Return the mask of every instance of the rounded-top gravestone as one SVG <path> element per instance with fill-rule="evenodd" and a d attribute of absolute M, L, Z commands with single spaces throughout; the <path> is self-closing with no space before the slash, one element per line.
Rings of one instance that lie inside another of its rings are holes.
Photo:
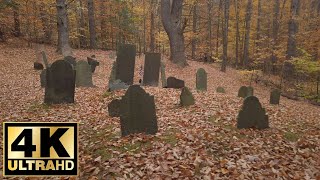
<path fill-rule="evenodd" d="M 206 91 L 207 89 L 207 75 L 206 71 L 202 68 L 198 69 L 198 70 L 196 74 L 196 89 L 202 91 Z"/>
<path fill-rule="evenodd" d="M 238 92 L 238 97 L 242 97 L 243 98 L 247 97 L 248 92 L 248 88 L 246 86 L 242 86 L 242 88 L 241 86 Z"/>
<path fill-rule="evenodd" d="M 92 87 L 93 85 L 92 78 L 92 74 L 91 67 L 86 61 L 80 60 L 82 61 L 78 61 L 76 65 L 76 86 L 79 87 Z"/>
<path fill-rule="evenodd" d="M 219 86 L 220 87 L 217 87 L 216 91 L 219 93 L 225 93 L 225 89 L 224 88 Z"/>
<path fill-rule="evenodd" d="M 180 99 L 180 105 L 183 106 L 188 106 L 193 105 L 195 104 L 195 100 L 191 92 L 187 87 L 183 87 L 181 92 Z"/>
<path fill-rule="evenodd" d="M 275 89 L 271 91 L 270 96 L 270 104 L 274 104 L 275 105 L 279 104 L 280 100 L 281 92 L 279 89 Z"/>

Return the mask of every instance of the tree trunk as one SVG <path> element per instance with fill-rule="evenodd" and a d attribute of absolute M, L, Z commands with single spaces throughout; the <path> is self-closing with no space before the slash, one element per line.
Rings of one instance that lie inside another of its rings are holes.
<path fill-rule="evenodd" d="M 165 30 L 169 38 L 170 44 L 170 59 L 173 63 L 178 64 L 183 67 L 187 66 L 187 64 L 185 54 L 184 37 L 183 32 L 185 27 L 185 23 L 182 19 L 183 0 L 174 0 L 176 1 L 168 0 L 162 0 L 161 3 L 161 10 L 162 22 Z"/>
<path fill-rule="evenodd" d="M 78 16 L 79 20 L 79 28 L 78 26 L 79 32 L 79 36 L 80 46 L 81 48 L 85 48 L 87 45 L 85 30 L 85 23 L 83 11 L 83 7 L 82 0 L 79 0 Z"/>
<path fill-rule="evenodd" d="M 20 21 L 19 18 L 19 4 L 14 4 L 13 9 L 14 26 L 14 31 L 13 35 L 16 37 L 22 36 L 21 35 Z"/>
<path fill-rule="evenodd" d="M 45 3 L 42 2 L 40 5 L 40 18 L 42 22 L 43 29 L 45 37 L 44 38 L 44 42 L 47 43 L 51 43 L 52 39 L 52 27 L 50 23 L 50 17 L 48 16 L 48 12 L 47 12 Z"/>
<path fill-rule="evenodd" d="M 198 6 L 196 1 L 194 4 L 193 11 L 193 20 L 192 29 L 193 33 L 192 42 L 192 59 L 195 59 L 196 49 L 196 45 L 197 37 L 196 39 L 197 27 L 197 10 Z"/>
<path fill-rule="evenodd" d="M 238 0 L 234 0 L 235 11 L 236 17 L 236 50 L 235 54 L 236 52 L 235 63 L 236 67 L 238 67 L 239 63 L 239 44 L 240 38 L 239 23 L 239 4 Z"/>
<path fill-rule="evenodd" d="M 225 22 L 224 20 L 223 35 L 223 59 L 221 69 L 222 72 L 226 72 L 227 61 L 228 59 L 227 55 L 228 41 L 228 30 L 229 12 L 229 8 L 230 4 L 229 0 L 224 0 L 224 16 Z"/>
<path fill-rule="evenodd" d="M 90 48 L 95 49 L 96 47 L 96 36 L 95 23 L 94 4 L 93 0 L 88 0 L 88 14 L 89 26 L 90 42 Z"/>
<path fill-rule="evenodd" d="M 101 42 L 102 48 L 107 48 L 107 27 L 106 20 L 104 16 L 104 12 L 106 11 L 105 4 L 105 0 L 100 0 L 100 26 L 101 30 L 100 28 L 101 36 Z"/>
<path fill-rule="evenodd" d="M 245 35 L 244 48 L 244 52 L 243 57 L 244 67 L 247 68 L 249 63 L 249 51 L 250 35 L 250 30 L 252 10 L 252 0 L 248 0 L 246 11 L 245 24 L 246 22 Z"/>
<path fill-rule="evenodd" d="M 155 7 L 154 7 L 155 5 L 154 0 L 151 0 L 150 5 L 151 5 L 150 10 L 151 10 L 150 19 L 150 51 L 153 52 L 155 51 L 155 38 L 154 34 L 155 28 L 155 21 L 154 17 L 155 19 L 154 13 L 155 15 L 154 11 L 155 13 Z"/>
<path fill-rule="evenodd" d="M 207 30 L 208 31 L 207 40 L 209 48 L 209 52 L 207 52 L 210 56 L 211 58 L 212 54 L 212 0 L 207 0 L 208 13 L 208 17 Z"/>
<path fill-rule="evenodd" d="M 69 43 L 69 31 L 68 22 L 67 7 L 66 0 L 56 0 L 57 15 L 58 21 L 57 19 L 58 33 L 58 47 L 57 52 L 61 53 L 65 55 L 67 54 L 71 54 L 71 49 Z"/>
<path fill-rule="evenodd" d="M 260 41 L 261 36 L 260 32 L 261 30 L 261 23 L 262 13 L 261 0 L 258 0 L 258 16 L 257 20 L 256 35 L 256 52 L 259 53 L 260 44 L 261 40 Z"/>
<path fill-rule="evenodd" d="M 298 26 L 297 17 L 299 14 L 300 4 L 300 0 L 291 0 L 291 19 L 289 20 L 288 27 L 288 36 L 287 53 L 287 59 L 289 59 L 292 57 L 296 57 L 297 55 L 296 39 L 296 35 L 298 31 Z"/>
<path fill-rule="evenodd" d="M 218 17 L 217 28 L 216 43 L 216 57 L 219 58 L 218 56 L 219 54 L 217 53 L 219 53 L 218 49 L 219 51 L 219 38 L 220 24 L 221 9 L 222 7 L 222 0 L 219 0 L 219 4 Z"/>
<path fill-rule="evenodd" d="M 271 59 L 272 63 L 275 63 L 277 59 L 275 51 L 276 51 L 276 47 L 278 43 L 278 39 L 279 25 L 279 18 L 280 4 L 280 0 L 275 0 L 274 5 L 273 19 L 272 36 L 273 41 L 272 44 L 272 55 Z"/>

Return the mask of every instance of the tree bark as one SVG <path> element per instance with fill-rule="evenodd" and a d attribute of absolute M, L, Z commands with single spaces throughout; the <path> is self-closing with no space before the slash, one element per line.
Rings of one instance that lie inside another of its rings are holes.
<path fill-rule="evenodd" d="M 236 17 L 236 49 L 235 47 L 236 51 L 235 54 L 236 52 L 235 63 L 236 67 L 238 67 L 239 63 L 239 44 L 240 38 L 239 23 L 239 4 L 238 0 L 234 0 L 235 11 Z"/>
<path fill-rule="evenodd" d="M 261 29 L 261 23 L 262 13 L 261 0 L 258 0 L 258 16 L 257 21 L 256 36 L 256 51 L 258 54 L 260 46 L 260 43 L 261 39 L 260 41 L 261 35 L 260 33 Z"/>
<path fill-rule="evenodd" d="M 197 30 L 197 21 L 198 17 L 197 16 L 197 11 L 198 7 L 197 0 L 194 4 L 193 9 L 193 20 L 192 29 L 193 33 L 192 42 L 192 59 L 195 59 L 196 51 L 196 46 L 197 40 L 196 36 Z"/>
<path fill-rule="evenodd" d="M 219 4 L 218 17 L 217 28 L 216 43 L 216 56 L 218 59 L 219 47 L 219 39 L 220 25 L 221 7 L 222 9 L 222 0 L 219 0 Z"/>
<path fill-rule="evenodd" d="M 207 29 L 208 33 L 207 37 L 207 41 L 209 48 L 209 52 L 207 52 L 210 56 L 211 58 L 212 54 L 212 0 L 207 0 L 208 16 L 208 21 L 207 26 L 208 24 Z"/>
<path fill-rule="evenodd" d="M 223 39 L 223 59 L 221 69 L 222 72 L 226 72 L 227 61 L 228 59 L 227 53 L 228 43 L 228 37 L 229 17 L 229 8 L 230 4 L 229 0 L 224 0 L 224 16 L 225 22 L 224 20 Z"/>
<path fill-rule="evenodd" d="M 245 32 L 244 51 L 243 57 L 244 67 L 247 68 L 249 63 L 249 51 L 250 35 L 251 20 L 252 12 L 252 0 L 248 0 L 247 4 L 246 13 L 245 21 L 246 25 Z"/>
<path fill-rule="evenodd" d="M 42 22 L 43 29 L 45 37 L 44 38 L 44 42 L 47 43 L 51 43 L 52 39 L 52 33 L 53 35 L 52 27 L 50 23 L 50 17 L 48 16 L 48 12 L 47 12 L 45 3 L 42 2 L 40 5 L 40 18 Z"/>
<path fill-rule="evenodd" d="M 15 37 L 17 37 L 21 36 L 20 20 L 19 17 L 19 4 L 15 3 L 14 2 L 13 10 L 14 26 L 14 33 L 13 33 Z"/>
<path fill-rule="evenodd" d="M 79 20 L 79 28 L 78 26 L 79 31 L 79 35 L 80 47 L 83 48 L 87 47 L 87 44 L 85 30 L 85 22 L 84 18 L 83 7 L 82 0 L 79 0 L 78 16 Z"/>
<path fill-rule="evenodd" d="M 68 22 L 67 7 L 66 0 L 56 0 L 57 15 L 58 21 L 57 19 L 58 33 L 58 47 L 57 52 L 64 54 L 66 54 L 63 52 L 68 51 L 70 55 L 71 53 L 71 48 L 69 44 L 69 31 Z"/>
<path fill-rule="evenodd" d="M 187 64 L 185 54 L 184 37 L 183 32 L 185 27 L 185 23 L 182 19 L 183 0 L 177 0 L 173 1 L 169 0 L 161 0 L 161 12 L 162 22 L 165 30 L 169 38 L 170 44 L 170 59 L 173 63 L 178 64 L 183 67 L 187 66 Z"/>
<path fill-rule="evenodd" d="M 88 12 L 89 26 L 90 42 L 90 47 L 91 49 L 95 49 L 97 45 L 96 44 L 96 38 L 95 21 L 94 4 L 93 0 L 88 0 Z"/>
<path fill-rule="evenodd" d="M 155 6 L 154 0 L 151 0 L 150 5 L 151 5 L 150 10 L 151 11 L 150 18 L 150 51 L 153 52 L 155 51 L 155 38 L 154 34 L 155 28 L 155 18 L 154 13 L 155 15 L 155 10 L 154 6 Z"/>
<path fill-rule="evenodd" d="M 296 57 L 297 55 L 296 39 L 296 35 L 298 31 L 298 27 L 297 16 L 299 15 L 300 5 L 300 0 L 291 0 L 291 19 L 289 20 L 288 27 L 288 36 L 287 53 L 287 59 L 289 59 L 292 57 Z"/>

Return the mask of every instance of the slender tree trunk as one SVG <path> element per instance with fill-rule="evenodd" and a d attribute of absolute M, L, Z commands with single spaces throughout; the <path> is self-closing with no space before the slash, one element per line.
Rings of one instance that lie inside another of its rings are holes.
<path fill-rule="evenodd" d="M 106 11 L 105 4 L 105 0 L 100 0 L 100 24 L 101 40 L 102 42 L 101 43 L 103 48 L 107 48 L 107 29 L 106 18 L 104 16 L 104 12 Z"/>
<path fill-rule="evenodd" d="M 243 57 L 244 67 L 247 68 L 249 63 L 249 51 L 250 35 L 251 20 L 252 10 L 252 0 L 248 0 L 246 11 L 246 16 L 245 21 L 246 25 L 245 34 L 244 48 L 244 52 Z"/>
<path fill-rule="evenodd" d="M 169 38 L 170 44 L 170 59 L 173 63 L 178 64 L 184 68 L 187 64 L 185 54 L 184 37 L 183 33 L 185 26 L 185 21 L 182 20 L 182 16 L 183 0 L 174 0 L 176 1 L 168 0 L 162 0 L 161 3 L 161 10 L 162 22 L 165 30 Z"/>
<path fill-rule="evenodd" d="M 261 23 L 262 13 L 261 0 L 258 0 L 258 16 L 257 20 L 256 35 L 256 52 L 258 53 L 260 48 L 260 44 L 261 40 L 260 41 L 261 35 L 260 33 L 261 29 Z"/>
<path fill-rule="evenodd" d="M 277 60 L 276 54 L 275 52 L 277 48 L 276 47 L 278 43 L 278 39 L 279 25 L 279 18 L 280 4 L 280 0 L 275 0 L 274 3 L 273 19 L 272 36 L 273 41 L 272 44 L 272 58 L 271 56 L 272 63 L 275 63 Z"/>
<path fill-rule="evenodd" d="M 95 21 L 95 13 L 94 4 L 93 0 L 88 0 L 88 12 L 89 26 L 90 42 L 90 48 L 95 49 L 97 45 L 96 42 L 96 38 Z"/>
<path fill-rule="evenodd" d="M 236 52 L 235 63 L 236 67 L 238 67 L 239 63 L 239 44 L 240 38 L 239 23 L 239 4 L 238 0 L 234 0 L 235 11 L 236 17 L 236 49 L 235 47 L 236 51 L 235 54 Z"/>
<path fill-rule="evenodd" d="M 193 20 L 192 29 L 193 33 L 192 42 L 192 59 L 195 59 L 196 49 L 197 37 L 196 39 L 197 27 L 197 8 L 198 10 L 197 0 L 194 4 L 193 9 Z"/>
<path fill-rule="evenodd" d="M 58 47 L 57 52 L 61 53 L 65 55 L 67 54 L 71 54 L 71 48 L 69 44 L 69 31 L 68 22 L 67 7 L 66 0 L 56 0 L 57 15 L 58 21 L 57 19 L 58 31 Z M 66 52 L 67 51 L 69 52 Z"/>
<path fill-rule="evenodd" d="M 221 69 L 222 72 L 226 72 L 227 61 L 228 59 L 227 53 L 228 43 L 228 31 L 229 23 L 228 25 L 229 19 L 229 8 L 230 4 L 229 0 L 224 0 L 224 16 L 225 22 L 224 20 L 223 39 L 223 59 Z"/>
<path fill-rule="evenodd" d="M 151 10 L 150 19 L 150 51 L 153 52 L 155 51 L 155 38 L 154 34 L 155 28 L 155 16 L 154 18 L 155 7 L 154 7 L 155 5 L 154 0 L 151 0 L 150 5 L 151 5 L 150 10 Z"/>
<path fill-rule="evenodd" d="M 212 0 L 207 0 L 208 15 L 207 32 L 208 30 L 207 40 L 209 48 L 209 52 L 208 53 L 210 56 L 211 58 L 212 54 Z"/>
<path fill-rule="evenodd" d="M 291 19 L 289 20 L 288 29 L 288 36 L 287 53 L 287 59 L 289 59 L 292 57 L 296 57 L 297 55 L 296 39 L 296 35 L 298 32 L 298 27 L 297 16 L 299 15 L 300 5 L 300 0 L 291 0 Z"/>
<path fill-rule="evenodd" d="M 40 18 L 42 22 L 43 29 L 45 37 L 44 38 L 44 42 L 47 43 L 51 43 L 52 39 L 52 27 L 50 23 L 50 19 L 49 19 L 50 17 L 48 16 L 48 12 L 47 12 L 45 3 L 42 2 L 40 5 Z"/>
<path fill-rule="evenodd" d="M 20 21 L 19 16 L 19 4 L 15 4 L 13 8 L 13 12 L 14 24 L 14 31 L 13 35 L 16 37 L 22 36 L 21 35 Z"/>
<path fill-rule="evenodd" d="M 218 13 L 217 28 L 216 43 L 216 57 L 220 56 L 219 55 L 219 40 L 220 24 L 221 9 L 222 7 L 222 0 L 219 0 L 219 8 Z"/>
<path fill-rule="evenodd" d="M 78 11 L 79 25 L 78 30 L 79 28 L 79 35 L 80 47 L 83 48 L 87 47 L 87 44 L 85 30 L 85 22 L 84 18 L 83 7 L 82 0 L 78 0 L 79 4 Z"/>

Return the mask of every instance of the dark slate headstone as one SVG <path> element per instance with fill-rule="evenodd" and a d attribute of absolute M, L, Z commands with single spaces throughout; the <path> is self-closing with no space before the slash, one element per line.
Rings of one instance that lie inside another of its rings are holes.
<path fill-rule="evenodd" d="M 165 72 L 165 64 L 161 62 L 161 75 L 162 87 L 167 87 L 167 80 Z"/>
<path fill-rule="evenodd" d="M 126 94 L 122 98 L 120 108 L 120 116 L 121 130 L 122 136 L 131 135 L 129 134 L 137 133 L 156 134 L 158 130 L 156 112 L 155 107 L 154 96 L 151 96 L 147 93 L 138 85 L 133 85 L 128 88 Z"/>
<path fill-rule="evenodd" d="M 63 60 L 59 60 L 55 62 L 54 62 L 48 70 L 47 69 L 46 76 L 46 80 L 45 95 L 44 102 L 47 104 L 73 103 L 74 103 L 75 85 L 75 72 L 73 69 L 71 64 Z"/>
<path fill-rule="evenodd" d="M 219 93 L 225 93 L 225 89 L 224 88 L 219 86 L 220 87 L 217 87 L 216 91 Z"/>
<path fill-rule="evenodd" d="M 125 45 L 120 45 L 117 52 L 117 60 L 116 58 L 117 63 L 116 70 L 116 74 L 115 79 L 119 79 L 123 82 L 129 85 L 132 85 L 133 83 L 134 75 L 135 61 L 136 49 L 135 45 L 123 44 Z"/>
<path fill-rule="evenodd" d="M 79 87 L 91 87 L 93 86 L 92 77 L 91 67 L 86 61 L 80 60 L 82 61 L 78 61 L 76 65 L 76 86 Z"/>
<path fill-rule="evenodd" d="M 116 100 L 112 100 L 108 105 L 108 110 L 109 116 L 114 117 L 120 117 L 120 110 L 121 100 L 119 99 L 114 99 Z"/>
<path fill-rule="evenodd" d="M 88 64 L 92 67 L 91 68 L 92 73 L 94 73 L 97 65 L 98 66 L 101 64 L 99 62 L 92 57 L 87 57 Z"/>
<path fill-rule="evenodd" d="M 264 107 L 263 109 L 257 97 L 253 96 L 250 96 L 246 98 L 245 99 L 242 106 L 237 118 L 237 128 L 241 129 L 242 128 L 253 128 L 264 129 L 269 127 L 268 116 L 268 114 L 267 116 Z"/>
<path fill-rule="evenodd" d="M 129 86 L 125 83 L 118 79 L 114 79 L 116 78 L 116 66 L 117 64 L 115 60 L 113 63 L 113 64 L 111 72 L 109 78 L 108 87 L 108 91 L 111 91 L 123 89 L 127 89 Z"/>
<path fill-rule="evenodd" d="M 271 91 L 270 96 L 270 104 L 275 104 L 275 105 L 279 104 L 280 100 L 281 92 L 279 89 L 275 89 Z"/>
<path fill-rule="evenodd" d="M 198 70 L 196 74 L 196 89 L 202 91 L 206 91 L 207 89 L 207 75 L 206 71 L 202 68 L 198 69 Z"/>
<path fill-rule="evenodd" d="M 43 64 L 42 64 L 38 62 L 34 62 L 34 69 L 37 70 L 43 70 L 44 68 Z"/>
<path fill-rule="evenodd" d="M 42 71 L 40 75 L 40 79 L 41 87 L 43 87 L 43 89 L 46 85 L 46 75 L 47 69 L 46 69 L 42 70 Z"/>
<path fill-rule="evenodd" d="M 188 88 L 187 87 L 183 87 L 181 92 L 180 99 L 180 105 L 183 106 L 188 106 L 193 105 L 195 104 L 195 100 L 192 94 Z"/>
<path fill-rule="evenodd" d="M 68 56 L 64 57 L 64 60 L 72 65 L 73 69 L 75 67 L 77 62 L 76 63 L 76 58 L 71 56 Z"/>
<path fill-rule="evenodd" d="M 159 76 L 160 66 L 161 54 L 159 53 L 146 53 L 145 56 L 144 72 L 143 79 L 143 85 L 150 86 L 156 86 L 157 88 L 159 81 Z"/>
<path fill-rule="evenodd" d="M 242 86 L 242 88 L 241 86 L 238 92 L 238 97 L 242 97 L 243 98 L 247 97 L 248 93 L 248 88 L 246 86 Z"/>
<path fill-rule="evenodd" d="M 174 88 L 179 89 L 184 87 L 185 85 L 184 81 L 176 78 L 174 77 L 168 77 L 167 82 L 167 88 Z"/>
<path fill-rule="evenodd" d="M 249 86 L 247 88 L 247 96 L 253 96 L 254 95 L 254 91 L 253 87 Z"/>

